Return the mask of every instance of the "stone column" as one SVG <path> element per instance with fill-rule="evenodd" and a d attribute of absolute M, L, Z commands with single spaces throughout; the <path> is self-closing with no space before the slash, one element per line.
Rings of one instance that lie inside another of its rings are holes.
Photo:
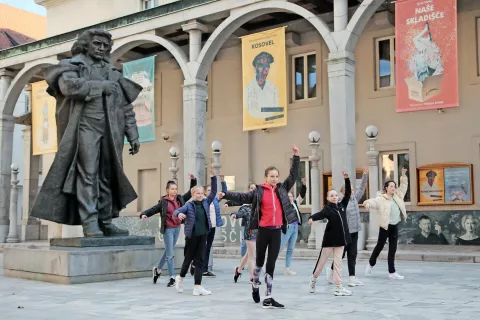
<path fill-rule="evenodd" d="M 204 25 L 195 20 L 194 20 L 182 25 L 182 30 L 189 33 L 189 61 L 196 61 L 201 51 L 202 47 L 202 33 L 208 32 L 208 28 Z"/>
<path fill-rule="evenodd" d="M 366 132 L 368 137 L 369 150 L 367 153 L 369 160 L 369 194 L 370 198 L 374 198 L 379 190 L 379 175 L 378 160 L 379 152 L 375 150 L 375 144 L 377 140 L 378 130 L 375 126 L 368 126 Z M 369 217 L 367 245 L 367 250 L 373 250 L 377 242 L 379 231 L 379 226 L 377 220 L 377 213 L 375 209 L 369 209 Z"/>
<path fill-rule="evenodd" d="M 331 142 L 331 153 L 332 173 L 333 187 L 338 190 L 344 182 L 341 170 L 345 170 L 350 176 L 354 177 L 356 172 L 355 167 L 355 61 L 351 52 L 342 52 L 330 53 L 328 61 L 329 93 L 330 128 Z"/>
<path fill-rule="evenodd" d="M 23 189 L 22 210 L 21 233 L 21 241 L 40 240 L 40 220 L 30 216 L 30 213 L 38 193 L 40 164 L 40 156 L 36 156 L 32 155 L 32 133 L 31 126 L 25 125 L 23 129 L 24 149 L 24 176 Z"/>
<path fill-rule="evenodd" d="M 14 120 L 13 116 L 4 114 L 4 110 L 0 110 L 0 243 L 5 243 L 9 226 L 9 209 L 10 201 L 11 179 L 11 171 L 10 167 L 12 162 L 13 138 L 14 128 Z M 3 100 L 5 100 L 7 91 L 11 83 L 14 74 L 5 69 L 0 69 L 0 105 L 3 105 Z"/>
<path fill-rule="evenodd" d="M 340 31 L 345 30 L 348 24 L 348 0 L 334 0 L 334 31 Z"/>
<path fill-rule="evenodd" d="M 184 186 L 189 186 L 188 172 L 194 174 L 198 181 L 198 185 L 205 185 L 205 158 L 206 148 L 205 144 L 206 132 L 206 104 L 207 92 L 206 81 L 196 79 L 184 80 L 183 93 L 183 112 L 184 166 Z"/>
<path fill-rule="evenodd" d="M 17 233 L 18 201 L 18 186 L 19 180 L 17 179 L 19 170 L 18 166 L 15 163 L 11 165 L 11 176 L 12 174 L 11 183 L 11 188 L 9 212 L 10 219 L 8 235 L 6 241 L 8 243 L 19 243 L 19 238 Z"/>
<path fill-rule="evenodd" d="M 312 150 L 312 155 L 308 157 L 312 167 L 310 171 L 311 173 L 311 195 L 312 193 L 311 206 L 312 214 L 320 211 L 320 177 L 319 162 L 321 159 L 320 155 L 318 154 L 318 150 L 320 138 L 320 134 L 316 131 L 312 131 L 309 135 L 310 146 Z M 310 234 L 308 239 L 307 248 L 312 249 L 316 249 L 316 233 L 315 235 L 316 225 L 321 221 L 316 221 L 312 223 Z"/>

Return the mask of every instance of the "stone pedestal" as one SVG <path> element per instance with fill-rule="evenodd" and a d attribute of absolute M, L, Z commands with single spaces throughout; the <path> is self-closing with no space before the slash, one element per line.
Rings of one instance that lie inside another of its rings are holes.
<path fill-rule="evenodd" d="M 50 247 L 5 248 L 4 255 L 4 276 L 63 284 L 71 284 L 97 282 L 145 277 L 150 277 L 153 266 L 157 264 L 164 250 L 163 248 L 154 246 L 154 237 L 143 237 L 130 236 L 126 237 L 86 238 L 51 239 Z M 175 250 L 175 268 L 179 269 L 182 263 L 183 247 L 177 246 Z"/>

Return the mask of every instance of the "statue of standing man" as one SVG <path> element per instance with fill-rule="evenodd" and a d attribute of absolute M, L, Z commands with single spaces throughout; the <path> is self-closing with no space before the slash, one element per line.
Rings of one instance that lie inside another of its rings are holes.
<path fill-rule="evenodd" d="M 46 68 L 44 72 L 46 81 L 49 85 L 47 92 L 56 99 L 56 110 L 57 132 L 59 144 L 57 153 L 32 210 L 31 215 L 38 218 L 69 225 L 82 225 L 85 237 L 121 236 L 128 235 L 128 231 L 120 229 L 112 223 L 112 219 L 118 217 L 120 211 L 137 198 L 136 192 L 128 180 L 123 170 L 122 154 L 125 136 L 130 144 L 130 155 L 136 154 L 140 147 L 138 131 L 132 104 L 142 90 L 141 86 L 123 77 L 121 73 L 110 64 L 109 57 L 112 46 L 112 35 L 101 29 L 91 29 L 82 33 L 72 47 L 72 58 L 63 60 L 59 64 Z"/>

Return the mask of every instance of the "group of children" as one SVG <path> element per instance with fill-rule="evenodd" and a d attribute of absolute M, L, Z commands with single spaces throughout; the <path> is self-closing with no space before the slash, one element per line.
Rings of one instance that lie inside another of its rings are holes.
<path fill-rule="evenodd" d="M 234 279 L 236 283 L 247 263 L 252 287 L 252 297 L 256 304 L 260 302 L 260 276 L 266 260 L 264 281 L 266 288 L 263 308 L 285 308 L 272 297 L 273 279 L 276 261 L 281 249 L 287 246 L 285 275 L 297 275 L 290 269 L 292 256 L 298 233 L 298 227 L 302 222 L 299 206 L 306 194 L 306 182 L 303 178 L 299 197 L 296 200 L 290 190 L 297 180 L 300 160 L 298 148 L 292 144 L 293 160 L 289 175 L 285 181 L 279 183 L 279 169 L 269 166 L 265 171 L 265 183 L 259 185 L 251 184 L 247 193 L 228 192 L 226 186 L 222 178 L 222 191 L 217 193 L 217 178 L 212 172 L 211 187 L 196 186 L 196 179 L 190 174 L 191 190 L 182 196 L 178 195 L 177 187 L 175 181 L 169 181 L 167 185 L 167 195 L 162 198 L 157 205 L 143 212 L 140 218 L 145 219 L 156 213 L 161 213 L 161 232 L 164 236 L 165 251 L 158 265 L 153 268 L 153 280 L 155 284 L 166 261 L 170 278 L 168 286 L 175 286 L 178 292 L 183 292 L 184 280 L 190 266 L 194 267 L 194 284 L 193 295 L 209 295 L 212 293 L 201 286 L 202 276 L 208 276 L 208 260 L 216 226 L 221 227 L 223 223 L 220 216 L 219 203 L 221 199 L 229 200 L 229 204 L 242 205 L 238 211 L 232 214 L 232 218 L 242 218 L 244 227 L 243 234 L 247 249 L 239 265 L 234 271 Z M 314 294 L 316 281 L 329 257 L 333 253 L 334 258 L 331 268 L 327 268 L 327 280 L 337 285 L 333 293 L 337 296 L 348 296 L 353 293 L 342 286 L 341 272 L 342 258 L 347 254 L 349 273 L 349 287 L 355 287 L 363 284 L 355 276 L 358 234 L 361 229 L 360 213 L 358 201 L 364 194 L 369 171 L 365 169 L 360 187 L 356 192 L 352 189 L 348 173 L 343 173 L 345 183 L 340 196 L 336 190 L 327 190 L 327 203 L 321 211 L 310 216 L 308 220 L 309 225 L 318 220 L 328 219 L 319 257 L 309 284 L 310 292 Z M 373 267 L 388 238 L 389 240 L 389 279 L 404 279 L 395 271 L 394 262 L 398 232 L 397 223 L 406 219 L 406 212 L 403 200 L 408 184 L 404 168 L 398 190 L 394 181 L 386 182 L 383 191 L 374 198 L 364 202 L 365 208 L 377 210 L 380 229 L 378 244 L 373 252 L 366 270 L 366 275 L 370 275 Z M 173 264 L 174 249 L 181 223 L 185 223 L 185 234 L 186 240 L 183 263 L 180 274 L 175 279 Z M 205 188 L 211 191 L 205 196 Z"/>

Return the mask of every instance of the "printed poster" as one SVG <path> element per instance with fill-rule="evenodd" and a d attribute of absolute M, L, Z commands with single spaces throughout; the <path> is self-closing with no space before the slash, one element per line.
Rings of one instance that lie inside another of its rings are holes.
<path fill-rule="evenodd" d="M 459 167 L 455 168 L 445 168 L 444 174 L 445 176 L 445 195 L 446 203 L 460 203 L 464 202 L 471 203 L 472 201 L 471 192 L 470 188 L 471 184 L 470 178 L 471 176 L 469 167 Z"/>
<path fill-rule="evenodd" d="M 287 92 L 286 67 L 285 26 L 280 28 L 271 30 L 246 36 L 242 38 L 242 60 L 243 82 L 243 131 L 263 129 L 282 126 L 286 126 L 287 122 Z"/>
<path fill-rule="evenodd" d="M 133 103 L 134 110 L 139 133 L 139 139 L 140 143 L 156 141 L 155 126 L 154 80 L 155 74 L 155 56 L 145 58 L 129 62 L 123 64 L 123 75 L 127 78 L 143 86 L 143 89 L 137 98 Z M 125 138 L 125 144 L 128 144 L 127 140 Z"/>
<path fill-rule="evenodd" d="M 56 118 L 55 114 L 56 110 L 56 100 L 46 92 L 48 85 L 45 80 L 40 82 L 32 83 L 32 155 L 39 155 L 57 152 L 57 139 Z"/>
<path fill-rule="evenodd" d="M 420 203 L 445 203 L 444 194 L 445 189 L 444 182 L 444 172 L 442 168 L 432 169 L 420 169 L 419 172 L 420 199 Z"/>
<path fill-rule="evenodd" d="M 457 28 L 457 0 L 397 0 L 395 4 L 396 60 L 396 96 L 397 112 L 406 112 L 445 108 L 458 107 L 459 103 L 458 86 Z"/>

